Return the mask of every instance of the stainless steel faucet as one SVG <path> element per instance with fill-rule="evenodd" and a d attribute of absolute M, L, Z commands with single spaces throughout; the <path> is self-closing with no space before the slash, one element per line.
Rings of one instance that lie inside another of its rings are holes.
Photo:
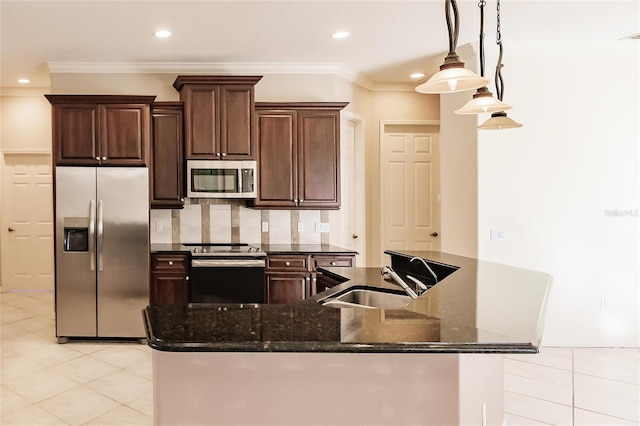
<path fill-rule="evenodd" d="M 432 269 L 424 259 L 416 256 L 410 259 L 410 262 L 417 260 L 421 261 L 422 263 L 427 269 L 434 279 L 436 284 L 438 282 L 438 278 L 437 276 Z"/>
<path fill-rule="evenodd" d="M 418 296 L 416 292 L 408 286 L 396 272 L 390 267 L 385 266 L 381 268 L 381 275 L 390 276 L 393 281 L 397 284 L 401 286 L 407 295 L 409 295 L 412 299 L 416 299 Z"/>

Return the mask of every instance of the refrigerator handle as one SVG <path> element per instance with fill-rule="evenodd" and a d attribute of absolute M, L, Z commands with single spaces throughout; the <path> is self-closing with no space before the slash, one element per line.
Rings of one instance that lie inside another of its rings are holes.
<path fill-rule="evenodd" d="M 103 257 L 102 259 L 103 251 L 103 240 L 104 233 L 103 224 L 103 201 L 98 199 L 97 206 L 97 259 L 98 271 L 103 271 Z"/>
<path fill-rule="evenodd" d="M 95 201 L 91 199 L 90 203 L 89 222 L 89 242 L 88 240 L 89 246 L 90 270 L 95 272 Z"/>

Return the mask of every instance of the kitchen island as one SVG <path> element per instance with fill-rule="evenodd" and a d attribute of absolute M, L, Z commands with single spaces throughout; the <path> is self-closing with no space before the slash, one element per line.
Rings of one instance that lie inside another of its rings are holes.
<path fill-rule="evenodd" d="M 380 275 L 379 268 L 324 268 L 319 271 L 347 281 L 306 300 L 290 305 L 239 304 L 233 305 L 195 304 L 150 306 L 144 313 L 149 344 L 153 349 L 155 419 L 157 424 L 435 424 L 501 424 L 503 414 L 502 353 L 535 353 L 540 341 L 550 275 L 436 252 L 389 253 L 399 270 L 405 260 L 417 255 L 427 260 L 439 276 L 448 269 L 448 274 L 428 291 L 401 309 L 336 308 L 319 304 L 318 300 L 357 285 L 398 289 Z"/>

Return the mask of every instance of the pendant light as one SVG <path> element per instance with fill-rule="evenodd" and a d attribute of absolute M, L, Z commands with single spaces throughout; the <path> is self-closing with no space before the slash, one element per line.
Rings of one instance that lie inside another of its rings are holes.
<path fill-rule="evenodd" d="M 461 108 L 455 111 L 456 114 L 478 114 L 490 112 L 504 111 L 512 108 L 513 107 L 495 98 L 486 86 L 478 88 L 472 99 Z M 480 66 L 481 76 L 484 77 L 485 67 L 484 36 L 484 8 L 486 5 L 486 0 L 481 0 L 478 5 L 480 9 L 480 34 L 479 38 L 480 52 Z"/>
<path fill-rule="evenodd" d="M 490 80 L 479 76 L 473 72 L 465 68 L 455 51 L 459 32 L 458 11 L 456 0 L 445 0 L 445 12 L 449 41 L 449 51 L 443 63 L 440 67 L 440 71 L 435 74 L 426 82 L 416 87 L 416 92 L 431 94 L 451 93 L 475 89 L 487 85 Z M 453 12 L 454 21 L 452 26 L 451 17 L 451 12 Z"/>
<path fill-rule="evenodd" d="M 503 98 L 504 84 L 501 70 L 503 66 L 502 61 L 503 53 L 503 49 L 500 26 L 500 0 L 497 0 L 497 35 L 496 42 L 499 47 L 499 55 L 495 75 L 495 81 L 497 96 L 501 102 Z M 523 125 L 507 117 L 507 114 L 503 111 L 499 111 L 491 114 L 491 118 L 477 128 L 479 129 L 486 130 L 497 130 L 522 127 Z"/>

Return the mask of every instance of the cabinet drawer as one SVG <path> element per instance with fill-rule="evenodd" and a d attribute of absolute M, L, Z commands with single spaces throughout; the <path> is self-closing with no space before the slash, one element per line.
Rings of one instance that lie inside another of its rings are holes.
<path fill-rule="evenodd" d="M 189 256 L 181 254 L 156 254 L 151 256 L 151 263 L 152 271 L 177 272 L 186 272 L 189 268 Z"/>
<path fill-rule="evenodd" d="M 308 271 L 308 256 L 268 256 L 266 268 L 269 270 L 294 271 Z"/>
<path fill-rule="evenodd" d="M 355 260 L 355 256 L 313 256 L 315 268 L 322 267 L 350 267 L 354 266 Z"/>

